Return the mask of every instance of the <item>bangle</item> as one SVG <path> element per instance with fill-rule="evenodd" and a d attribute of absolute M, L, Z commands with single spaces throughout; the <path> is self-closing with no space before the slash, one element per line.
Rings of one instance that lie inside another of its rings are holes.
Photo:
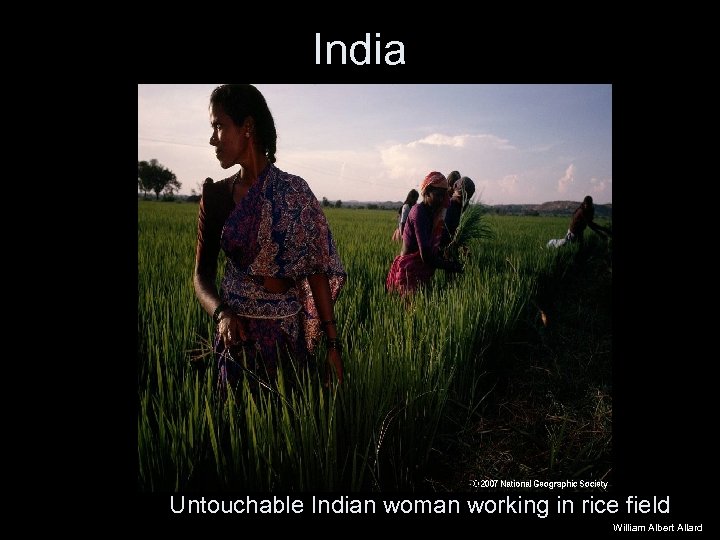
<path fill-rule="evenodd" d="M 321 320 L 321 324 L 324 328 L 325 327 L 329 325 L 336 325 L 337 321 L 335 319 L 331 319 L 329 320 Z"/>
<path fill-rule="evenodd" d="M 327 341 L 327 346 L 328 350 L 330 349 L 334 349 L 338 351 L 339 352 L 341 352 L 342 348 L 338 338 L 328 338 Z"/>
<path fill-rule="evenodd" d="M 223 310 L 229 309 L 229 307 L 225 302 L 221 302 L 217 307 L 214 312 L 212 316 L 215 323 L 219 323 L 221 319 L 219 317 Z"/>

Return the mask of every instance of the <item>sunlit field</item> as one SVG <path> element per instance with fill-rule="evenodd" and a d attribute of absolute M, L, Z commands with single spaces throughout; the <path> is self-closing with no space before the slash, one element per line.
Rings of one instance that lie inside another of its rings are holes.
<path fill-rule="evenodd" d="M 209 344 L 214 324 L 196 299 L 192 284 L 198 204 L 138 201 L 138 487 L 140 491 L 178 491 L 194 489 L 220 489 L 250 491 L 383 491 L 419 489 L 438 436 L 462 429 L 491 389 L 485 377 L 486 357 L 503 346 L 529 313 L 538 313 L 535 305 L 538 283 L 561 274 L 578 249 L 574 246 L 546 250 L 547 239 L 564 237 L 570 218 L 485 216 L 495 237 L 474 243 L 463 273 L 451 279 L 438 270 L 431 286 L 408 303 L 384 291 L 386 273 L 401 245 L 390 241 L 398 214 L 390 211 L 325 208 L 348 279 L 334 309 L 344 349 L 345 381 L 341 387 L 324 388 L 322 363 L 281 372 L 276 391 L 264 391 L 254 400 L 247 388 L 235 398 L 221 400 L 216 391 L 216 371 Z"/>

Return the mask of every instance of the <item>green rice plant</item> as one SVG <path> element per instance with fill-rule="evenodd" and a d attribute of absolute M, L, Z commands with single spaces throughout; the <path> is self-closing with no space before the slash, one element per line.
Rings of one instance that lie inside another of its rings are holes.
<path fill-rule="evenodd" d="M 472 206 L 463 216 L 456 245 L 471 245 L 462 274 L 450 281 L 438 270 L 429 287 L 415 295 L 410 305 L 384 290 L 385 277 L 399 246 L 390 239 L 397 220 L 394 211 L 325 208 L 348 279 L 334 309 L 344 347 L 345 383 L 340 387 L 323 387 L 325 349 L 322 342 L 315 360 L 306 366 L 287 365 L 280 368 L 276 388 L 253 395 L 247 383 L 223 400 L 216 389 L 216 372 L 210 344 L 215 327 L 195 297 L 192 282 L 196 233 L 197 205 L 138 202 L 138 488 L 143 491 L 179 491 L 198 488 L 267 491 L 407 490 L 418 487 L 437 441 L 462 427 L 490 390 L 484 379 L 487 354 L 506 340 L 537 293 L 538 276 L 557 272 L 572 251 L 543 249 L 546 241 L 568 225 L 564 218 L 527 218 L 487 215 L 478 218 Z"/>
<path fill-rule="evenodd" d="M 479 241 L 492 238 L 494 233 L 488 222 L 484 217 L 484 212 L 481 205 L 469 205 L 461 215 L 459 224 L 449 244 L 445 247 L 444 254 L 447 259 L 454 260 L 459 260 L 466 257 L 471 245 Z"/>

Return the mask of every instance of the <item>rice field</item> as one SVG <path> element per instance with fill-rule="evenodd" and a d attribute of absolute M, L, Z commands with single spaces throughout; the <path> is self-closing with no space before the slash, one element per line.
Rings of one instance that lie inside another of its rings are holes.
<path fill-rule="evenodd" d="M 473 245 L 463 273 L 448 281 L 443 271 L 436 272 L 432 286 L 414 297 L 410 305 L 383 290 L 387 271 L 400 246 L 390 240 L 398 215 L 393 211 L 325 208 L 348 279 L 334 309 L 344 347 L 345 383 L 340 387 L 323 388 L 323 363 L 303 369 L 287 369 L 279 375 L 277 390 L 253 399 L 247 387 L 236 399 L 221 400 L 217 394 L 210 344 L 214 323 L 197 302 L 192 285 L 198 205 L 138 200 L 138 490 L 148 492 L 201 489 L 255 491 L 386 491 L 415 489 L 424 472 L 437 435 L 462 427 L 488 391 L 483 377 L 485 357 L 494 346 L 501 346 L 533 303 L 539 277 L 558 274 L 577 249 L 545 250 L 546 240 L 563 236 L 570 218 L 484 216 L 495 235 Z"/>

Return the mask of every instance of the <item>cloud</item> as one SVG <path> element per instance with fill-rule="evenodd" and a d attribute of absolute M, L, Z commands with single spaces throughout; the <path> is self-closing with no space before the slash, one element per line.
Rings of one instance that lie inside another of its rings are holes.
<path fill-rule="evenodd" d="M 498 183 L 503 189 L 508 190 L 515 190 L 518 182 L 518 174 L 510 174 L 512 175 L 507 175 L 501 179 Z"/>
<path fill-rule="evenodd" d="M 488 204 L 515 203 L 538 203 L 555 199 L 560 192 L 565 199 L 575 197 L 574 190 L 581 189 L 594 195 L 600 193 L 600 199 L 611 200 L 611 181 L 598 174 L 592 184 L 589 178 L 580 182 L 574 158 L 563 160 L 564 172 L 559 179 L 557 166 L 540 158 L 541 154 L 515 149 L 509 141 L 493 135 L 484 134 L 480 135 L 434 133 L 401 142 L 392 141 L 362 148 L 317 150 L 306 146 L 284 147 L 278 155 L 278 167 L 306 178 L 316 196 L 331 199 L 370 201 L 403 200 L 409 189 L 417 189 L 423 178 L 431 171 L 439 171 L 445 175 L 455 169 L 474 180 L 476 187 L 475 200 Z"/>
<path fill-rule="evenodd" d="M 594 196 L 603 195 L 611 198 L 612 194 L 612 179 L 610 178 L 599 179 L 595 178 L 591 178 L 590 183 L 590 188 Z"/>
<path fill-rule="evenodd" d="M 505 175 L 501 180 L 500 179 L 497 183 L 502 193 L 509 195 L 514 195 L 518 193 L 518 188 L 519 176 L 516 174 Z"/>
<path fill-rule="evenodd" d="M 466 134 L 450 136 L 438 133 L 434 133 L 425 137 L 422 139 L 398 146 L 404 146 L 408 148 L 415 148 L 421 145 L 444 146 L 463 148 L 478 143 L 499 149 L 506 150 L 512 150 L 516 149 L 508 140 L 489 134 L 480 134 L 474 135 Z"/>
<path fill-rule="evenodd" d="M 477 172 L 464 170 L 460 164 L 471 162 L 496 163 L 499 154 L 517 150 L 508 140 L 491 134 L 470 134 L 450 135 L 439 133 L 433 133 L 422 138 L 405 143 L 384 145 L 378 148 L 383 166 L 389 178 L 394 179 L 407 178 L 422 179 L 429 171 L 438 170 L 444 174 L 452 170 L 457 170 L 472 177 Z"/>
<path fill-rule="evenodd" d="M 369 200 L 394 200 L 406 194 L 409 189 L 418 187 L 422 179 L 431 171 L 439 171 L 445 175 L 455 169 L 474 179 L 478 193 L 482 186 L 498 188 L 498 182 L 506 195 L 516 195 L 519 188 L 519 175 L 514 175 L 507 169 L 518 165 L 517 151 L 508 140 L 489 134 L 470 135 L 466 134 L 454 135 L 435 133 L 423 137 L 400 143 L 395 142 L 380 144 L 374 148 L 345 150 L 315 150 L 297 147 L 285 150 L 277 158 L 292 172 L 306 178 L 314 190 L 332 199 L 341 196 L 348 199 Z"/>
<path fill-rule="evenodd" d="M 558 180 L 558 193 L 565 193 L 570 185 L 574 182 L 575 172 L 575 167 L 572 163 L 566 170 L 564 176 Z"/>
<path fill-rule="evenodd" d="M 422 144 L 438 146 L 465 147 L 467 139 L 466 135 L 451 136 L 435 133 L 416 141 L 411 142 L 406 145 L 409 148 L 414 148 Z"/>

